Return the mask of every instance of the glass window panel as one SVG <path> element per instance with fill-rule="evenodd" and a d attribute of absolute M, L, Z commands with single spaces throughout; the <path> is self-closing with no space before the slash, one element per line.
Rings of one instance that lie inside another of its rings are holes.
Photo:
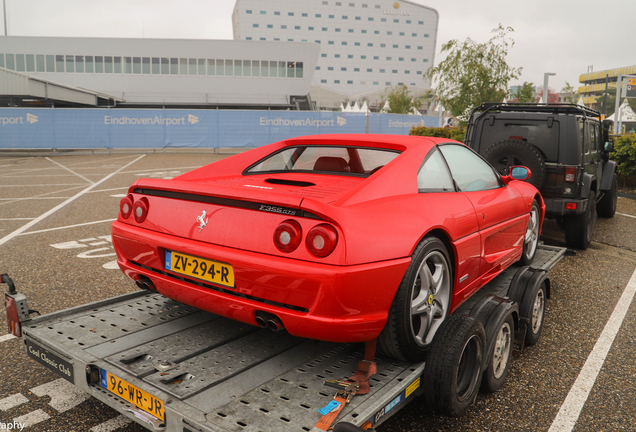
<path fill-rule="evenodd" d="M 260 69 L 260 76 L 263 77 L 269 77 L 269 62 L 267 61 L 261 61 L 260 64 L 261 68 Z"/>
<path fill-rule="evenodd" d="M 189 65 L 188 74 L 191 75 L 197 75 L 197 59 L 193 59 L 191 58 L 189 59 L 188 60 L 188 67 Z"/>
<path fill-rule="evenodd" d="M 15 55 L 13 54 L 6 54 L 6 68 L 11 70 L 15 70 Z"/>
<path fill-rule="evenodd" d="M 170 67 L 169 58 L 168 58 L 162 57 L 164 58 L 160 58 L 161 62 L 161 73 L 162 75 L 166 75 L 170 74 Z"/>
<path fill-rule="evenodd" d="M 296 78 L 303 78 L 303 63 L 301 62 L 296 62 Z"/>
<path fill-rule="evenodd" d="M 88 73 L 92 73 L 94 72 L 93 57 L 94 56 L 84 56 L 85 64 L 85 72 Z"/>
<path fill-rule="evenodd" d="M 260 77 L 260 61 L 252 61 L 252 76 L 258 77 L 259 75 Z"/>
<path fill-rule="evenodd" d="M 36 55 L 36 60 L 35 58 L 36 64 L 36 71 L 39 72 L 45 72 L 45 56 L 43 55 Z M 4 67 L 3 62 L 3 58 L 1 54 L 0 57 L 1 62 L 2 60 L 2 66 L 0 67 Z"/>
<path fill-rule="evenodd" d="M 286 77 L 287 73 L 286 68 L 287 70 L 286 64 L 287 63 L 283 61 L 279 61 L 278 64 L 279 68 L 278 75 L 279 77 L 284 78 Z"/>
<path fill-rule="evenodd" d="M 447 192 L 454 191 L 454 186 L 452 178 L 447 165 L 438 149 L 434 147 L 428 158 L 419 170 L 417 177 L 418 188 L 419 192 Z"/>
<path fill-rule="evenodd" d="M 206 60 L 204 59 L 198 59 L 198 75 L 206 75 Z"/>
<path fill-rule="evenodd" d="M 234 76 L 233 65 L 233 60 L 227 60 L 226 58 L 225 63 L 225 76 Z"/>
<path fill-rule="evenodd" d="M 277 61 L 270 61 L 269 63 L 270 65 L 270 69 L 269 67 L 270 73 L 270 77 L 277 77 L 278 75 Z"/>
<path fill-rule="evenodd" d="M 124 73 L 127 74 L 132 74 L 132 58 L 130 57 L 124 57 Z"/>
<path fill-rule="evenodd" d="M 151 70 L 152 74 L 160 74 L 160 69 L 161 67 L 159 58 L 153 57 L 151 60 L 152 65 Z"/>
<path fill-rule="evenodd" d="M 26 57 L 26 71 L 29 72 L 35 72 L 35 56 L 32 54 L 27 54 Z"/>
<path fill-rule="evenodd" d="M 56 55 L 55 58 L 56 68 L 56 72 L 58 73 L 62 73 L 65 71 L 64 66 L 64 56 L 62 55 Z"/>
<path fill-rule="evenodd" d="M 442 145 L 440 149 L 449 167 L 453 177 L 460 190 L 467 192 L 494 189 L 500 187 L 499 181 L 491 166 L 472 151 L 465 146 L 453 145 Z"/>
<path fill-rule="evenodd" d="M 139 57 L 134 57 L 132 58 L 133 64 L 133 74 L 141 74 L 141 58 Z"/>
<path fill-rule="evenodd" d="M 219 76 L 223 76 L 225 75 L 224 64 L 224 60 L 220 59 L 217 59 L 216 62 L 216 75 Z"/>
<path fill-rule="evenodd" d="M 95 72 L 98 73 L 103 73 L 104 71 L 104 64 L 103 57 L 101 56 L 96 56 L 95 59 Z"/>
<path fill-rule="evenodd" d="M 0 52 L 0 67 L 5 67 L 4 60 L 4 54 L 1 54 Z"/>
<path fill-rule="evenodd" d="M 179 73 L 179 59 L 177 58 L 171 58 L 169 59 L 170 65 L 170 74 L 173 75 L 178 75 Z"/>
<path fill-rule="evenodd" d="M 216 68 L 214 59 L 207 59 L 207 74 L 210 75 L 215 75 L 215 68 Z"/>
<path fill-rule="evenodd" d="M 288 78 L 292 78 L 295 77 L 295 64 L 292 62 L 287 62 L 287 76 Z"/>
<path fill-rule="evenodd" d="M 25 62 L 25 58 L 24 54 L 17 54 L 15 55 L 16 61 L 16 70 L 22 72 L 24 72 L 26 68 Z"/>
<path fill-rule="evenodd" d="M 111 56 L 105 56 L 104 59 L 104 73 L 113 73 L 113 57 Z"/>
<path fill-rule="evenodd" d="M 242 60 L 235 60 L 234 63 L 234 76 L 242 76 Z"/>
<path fill-rule="evenodd" d="M 251 65 L 251 61 L 249 60 L 243 60 L 243 76 L 250 77 L 248 76 L 252 76 Z"/>
<path fill-rule="evenodd" d="M 143 57 L 142 60 L 142 73 L 145 74 L 150 74 L 151 72 L 151 65 L 150 58 L 148 57 Z"/>
<path fill-rule="evenodd" d="M 179 61 L 179 66 L 180 64 L 179 71 L 180 75 L 187 75 L 188 73 L 188 69 L 187 71 L 188 65 L 188 59 L 184 58 L 180 58 Z"/>
<path fill-rule="evenodd" d="M 113 57 L 114 71 L 114 73 L 122 74 L 122 57 L 116 56 L 117 57 Z"/>
<path fill-rule="evenodd" d="M 46 71 L 47 72 L 55 72 L 55 60 L 54 55 L 46 55 L 45 59 Z"/>
<path fill-rule="evenodd" d="M 84 60 L 83 56 L 75 56 L 75 71 L 78 73 L 84 73 Z"/>

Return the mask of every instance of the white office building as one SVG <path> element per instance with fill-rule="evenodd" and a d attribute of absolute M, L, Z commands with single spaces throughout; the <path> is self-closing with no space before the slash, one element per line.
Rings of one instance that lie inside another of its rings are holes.
<path fill-rule="evenodd" d="M 303 42 L 309 45 L 316 44 L 320 45 L 320 57 L 316 65 L 312 81 L 311 97 L 323 108 L 337 106 L 344 100 L 355 100 L 364 97 L 370 100 L 381 98 L 387 87 L 406 85 L 418 95 L 430 87 L 430 80 L 424 80 L 423 75 L 429 67 L 433 67 L 438 25 L 438 14 L 436 10 L 410 1 L 364 0 L 236 0 L 233 16 L 234 39 L 249 41 Z"/>

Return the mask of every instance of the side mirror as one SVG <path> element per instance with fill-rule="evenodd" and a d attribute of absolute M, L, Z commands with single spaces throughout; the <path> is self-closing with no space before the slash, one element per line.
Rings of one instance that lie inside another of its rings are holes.
<path fill-rule="evenodd" d="M 614 151 L 614 143 L 611 141 L 606 141 L 604 147 L 604 151 L 609 153 Z"/>
<path fill-rule="evenodd" d="M 507 184 L 513 180 L 518 180 L 525 181 L 531 177 L 531 172 L 529 168 L 522 166 L 513 166 L 510 170 L 510 175 L 501 177 L 505 184 Z"/>

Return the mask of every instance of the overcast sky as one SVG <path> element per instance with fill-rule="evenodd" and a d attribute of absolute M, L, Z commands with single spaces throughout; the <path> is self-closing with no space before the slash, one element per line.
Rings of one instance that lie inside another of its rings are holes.
<path fill-rule="evenodd" d="M 512 35 L 515 43 L 508 56 L 509 66 L 524 68 L 519 83 L 526 81 L 542 86 L 544 71 L 558 74 L 550 79 L 550 87 L 558 91 L 568 82 L 577 88 L 580 75 L 587 72 L 589 65 L 596 71 L 636 64 L 636 50 L 631 46 L 636 38 L 636 5 L 633 0 L 469 0 L 411 0 L 436 9 L 440 14 L 435 64 L 442 60 L 439 52 L 442 44 L 452 39 L 464 40 L 469 37 L 480 43 L 488 40 L 499 23 L 514 28 Z M 129 37 L 213 39 L 233 39 L 231 17 L 235 0 L 5 0 L 8 35 L 24 36 Z M 380 0 L 391 4 L 392 0 Z"/>

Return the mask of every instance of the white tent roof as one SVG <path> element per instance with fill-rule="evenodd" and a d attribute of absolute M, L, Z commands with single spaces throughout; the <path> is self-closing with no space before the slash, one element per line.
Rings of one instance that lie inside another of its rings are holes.
<path fill-rule="evenodd" d="M 636 114 L 633 110 L 629 104 L 628 99 L 625 99 L 621 105 L 619 109 L 621 116 L 620 121 L 624 123 L 625 122 L 636 122 Z M 615 119 L 616 117 L 614 113 L 610 116 L 606 118 L 609 120 L 616 121 Z"/>

